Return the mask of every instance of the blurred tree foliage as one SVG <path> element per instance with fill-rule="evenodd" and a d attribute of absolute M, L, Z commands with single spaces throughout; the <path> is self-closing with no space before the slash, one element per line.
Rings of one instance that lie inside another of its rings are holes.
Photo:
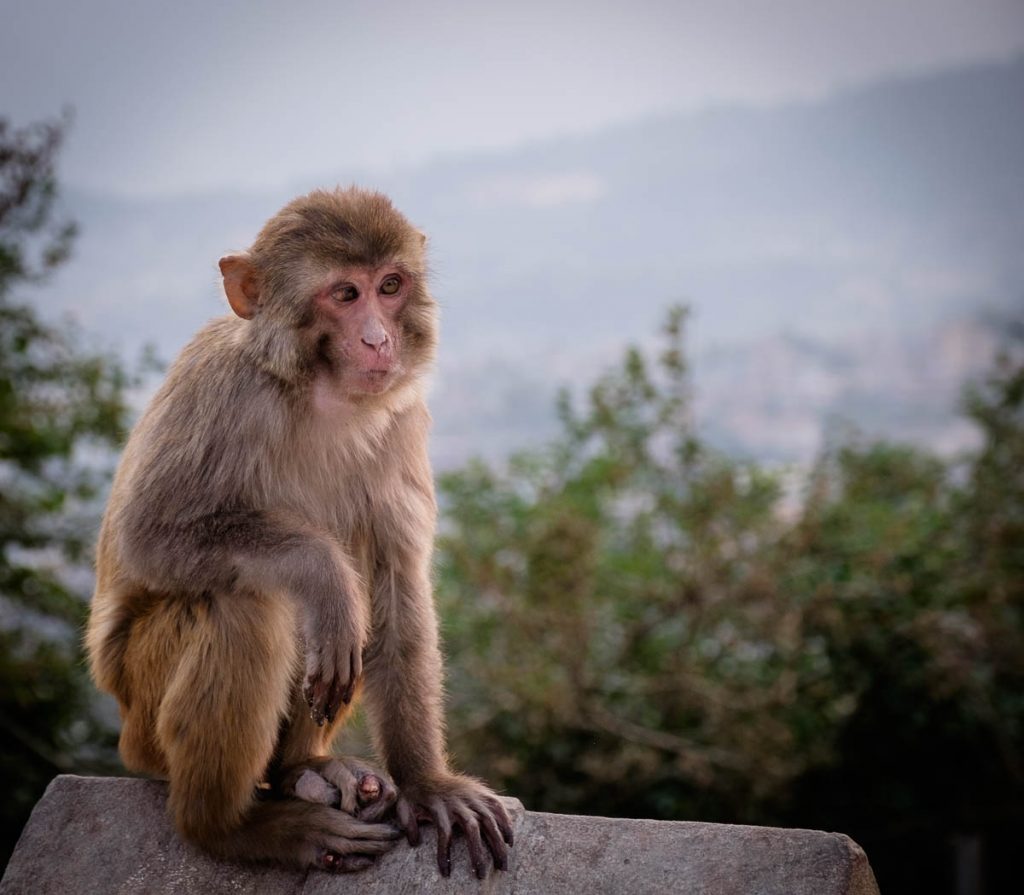
<path fill-rule="evenodd" d="M 95 536 L 98 494 L 109 476 L 111 448 L 122 440 L 127 417 L 125 391 L 130 379 L 113 358 L 84 350 L 76 331 L 49 323 L 19 297 L 22 289 L 42 279 L 67 256 L 76 229 L 72 223 L 53 219 L 56 188 L 54 165 L 67 120 L 16 128 L 0 118 L 0 482 L 0 727 L 5 735 L 0 767 L 5 797 L 0 805 L 0 867 L 5 862 L 32 807 L 56 772 L 109 767 L 111 734 L 92 712 L 92 691 L 81 658 L 78 632 L 84 619 L 90 574 L 86 552 Z"/>
<path fill-rule="evenodd" d="M 676 310 L 667 322 L 664 353 L 654 360 L 635 350 L 591 390 L 582 409 L 561 398 L 562 435 L 547 450 L 517 455 L 502 472 L 477 463 L 441 479 L 445 515 L 438 578 L 446 626 L 455 752 L 535 809 L 615 815 L 789 824 L 843 829 L 871 848 L 917 836 L 943 850 L 951 833 L 999 832 L 1024 822 L 1024 368 L 1005 359 L 989 380 L 971 393 L 966 406 L 983 433 L 983 447 L 965 461 L 947 462 L 914 447 L 852 442 L 827 451 L 801 487 L 793 476 L 725 457 L 700 441 L 692 417 L 683 347 L 684 312 Z M 879 869 L 883 884 L 921 883 L 921 869 L 908 861 L 909 878 L 896 864 Z"/>

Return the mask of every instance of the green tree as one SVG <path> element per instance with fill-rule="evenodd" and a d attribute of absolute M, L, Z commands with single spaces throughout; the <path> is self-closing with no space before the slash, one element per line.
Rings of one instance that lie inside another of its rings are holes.
<path fill-rule="evenodd" d="M 503 474 L 476 464 L 441 481 L 446 514 L 441 549 L 441 592 L 454 664 L 449 684 L 468 755 L 500 755 L 505 784 L 537 808 L 639 816 L 756 820 L 764 802 L 828 752 L 848 703 L 843 694 L 805 683 L 825 674 L 824 644 L 807 643 L 802 636 L 804 605 L 781 592 L 787 552 L 777 510 L 783 482 L 758 466 L 729 459 L 701 442 L 693 425 L 683 344 L 684 312 L 675 311 L 666 326 L 666 349 L 654 363 L 632 349 L 622 365 L 591 388 L 582 413 L 564 396 L 559 404 L 564 433 L 548 451 L 517 456 Z"/>
<path fill-rule="evenodd" d="M 1024 364 L 1006 359 L 966 403 L 984 438 L 979 450 L 955 463 L 908 446 L 850 440 L 824 452 L 795 498 L 792 478 L 725 457 L 701 441 L 692 421 L 682 339 L 683 313 L 671 314 L 664 353 L 654 361 L 635 350 L 591 389 L 580 412 L 564 397 L 560 404 L 562 433 L 548 449 L 522 454 L 498 471 L 477 462 L 443 478 L 439 590 L 445 621 L 455 751 L 537 809 L 618 815 L 769 823 L 845 830 L 867 846 L 884 890 L 942 889 L 950 876 L 949 838 L 977 834 L 986 844 L 990 882 L 1015 852 L 1006 832 L 1024 825 L 1024 406 Z"/>
<path fill-rule="evenodd" d="M 871 853 L 880 879 L 895 889 L 940 888 L 951 862 L 945 850 L 951 837 L 978 836 L 989 856 L 989 884 L 1008 876 L 1016 831 L 1024 824 L 1024 442 L 1024 365 L 1005 357 L 985 382 L 970 391 L 965 405 L 984 437 L 980 449 L 961 463 L 944 463 L 920 451 L 893 445 L 847 445 L 822 459 L 797 527 L 788 587 L 808 601 L 807 635 L 826 643 L 831 688 L 849 694 L 852 710 L 838 737 L 833 757 L 799 778 L 777 815 L 781 822 L 819 826 L 843 824 Z"/>
<path fill-rule="evenodd" d="M 67 257 L 76 230 L 72 223 L 55 218 L 55 163 L 67 120 L 15 128 L 0 118 L 0 474 L 4 483 L 0 492 L 0 723 L 6 739 L 0 765 L 5 797 L 0 808 L 0 862 L 5 863 L 28 814 L 54 773 L 106 766 L 110 753 L 110 731 L 95 715 L 79 642 L 90 578 L 87 550 L 95 537 L 98 496 L 109 476 L 111 448 L 123 438 L 128 411 L 124 395 L 130 379 L 114 357 L 82 349 L 80 335 L 69 326 L 48 323 L 20 297 L 22 290 L 43 279 Z"/>

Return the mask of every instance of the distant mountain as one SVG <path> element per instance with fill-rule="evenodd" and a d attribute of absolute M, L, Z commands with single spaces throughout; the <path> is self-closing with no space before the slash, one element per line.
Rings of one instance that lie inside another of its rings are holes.
<path fill-rule="evenodd" d="M 1011 62 L 884 82 L 818 102 L 763 109 L 734 107 L 663 118 L 503 152 L 454 156 L 375 180 L 432 238 L 435 289 L 444 311 L 442 359 L 434 398 L 437 460 L 449 466 L 478 451 L 494 457 L 551 433 L 551 399 L 557 384 L 580 385 L 617 358 L 626 341 L 649 341 L 670 303 L 685 300 L 695 309 L 693 338 L 700 416 L 710 436 L 733 451 L 785 460 L 807 458 L 836 420 L 847 420 L 867 431 L 920 439 L 952 451 L 967 442 L 970 433 L 951 413 L 961 381 L 983 367 L 998 338 L 987 321 L 1024 313 L 1024 58 Z M 222 311 L 215 263 L 222 251 L 246 245 L 262 222 L 288 195 L 196 195 L 174 200 L 131 202 L 71 191 L 67 200 L 84 231 L 74 259 L 41 297 L 54 308 L 72 309 L 88 327 L 130 347 L 152 341 L 169 357 L 204 319 Z M 341 172 L 316 184 L 365 180 L 356 172 Z"/>

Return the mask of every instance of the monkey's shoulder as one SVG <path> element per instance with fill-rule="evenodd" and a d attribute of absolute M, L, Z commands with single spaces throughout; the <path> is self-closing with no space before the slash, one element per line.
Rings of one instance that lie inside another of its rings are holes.
<path fill-rule="evenodd" d="M 119 468 L 118 480 L 143 495 L 185 496 L 202 504 L 213 498 L 212 483 L 235 494 L 252 476 L 252 467 L 277 449 L 275 443 L 286 439 L 290 424 L 279 394 L 281 385 L 246 359 L 238 347 L 237 328 L 228 317 L 209 322 L 180 353 L 132 432 Z"/>
<path fill-rule="evenodd" d="M 252 374 L 259 373 L 258 365 L 254 363 L 246 349 L 247 339 L 246 322 L 226 315 L 209 320 L 183 348 L 171 366 L 165 385 L 177 391 L 188 390 L 198 394 L 206 392 L 222 394 L 227 399 L 242 385 L 241 377 L 245 377 L 245 388 L 259 387 L 261 379 L 267 385 L 272 377 L 265 375 L 253 378 Z"/>
<path fill-rule="evenodd" d="M 185 432 L 203 428 L 223 429 L 243 425 L 248 417 L 262 429 L 275 420 L 266 418 L 280 402 L 284 385 L 254 363 L 244 348 L 244 322 L 226 316 L 214 319 L 204 326 L 182 350 L 171 366 L 165 380 L 152 399 L 145 415 L 167 428 Z"/>

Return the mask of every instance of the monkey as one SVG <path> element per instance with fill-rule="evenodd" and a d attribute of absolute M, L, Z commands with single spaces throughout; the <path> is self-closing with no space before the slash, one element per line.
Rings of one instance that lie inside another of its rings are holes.
<path fill-rule="evenodd" d="M 437 306 L 427 286 L 426 239 L 381 193 L 354 188 L 315 191 L 292 201 L 266 223 L 248 250 L 219 259 L 230 314 L 211 320 L 184 348 L 128 438 L 111 489 L 96 548 L 96 586 L 85 636 L 90 668 L 98 687 L 116 696 L 122 721 L 119 748 L 125 767 L 169 781 L 169 809 L 181 836 L 218 857 L 340 872 L 365 869 L 403 837 L 418 846 L 421 820 L 437 827 L 437 868 L 450 875 L 452 833 L 462 831 L 476 876 L 507 867 L 514 832 L 504 805 L 484 783 L 451 769 L 445 753 L 441 652 L 430 576 L 437 506 L 427 448 L 429 422 L 423 381 L 437 350 Z M 354 759 L 331 756 L 329 746 L 358 698 L 364 701 L 374 746 L 390 777 Z"/>

